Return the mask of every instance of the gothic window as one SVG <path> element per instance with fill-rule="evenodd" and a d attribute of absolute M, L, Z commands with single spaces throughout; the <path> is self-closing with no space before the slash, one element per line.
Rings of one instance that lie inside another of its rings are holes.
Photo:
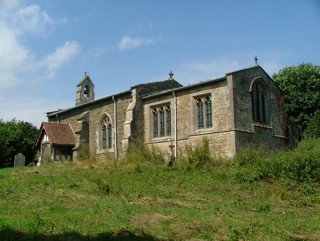
<path fill-rule="evenodd" d="M 211 96 L 209 95 L 205 96 L 196 98 L 196 112 L 197 116 L 196 121 L 196 125 L 198 129 L 211 128 L 212 126 L 212 105 Z"/>
<path fill-rule="evenodd" d="M 170 136 L 171 136 L 171 110 L 170 105 L 167 105 L 166 108 L 166 119 L 167 135 Z"/>
<path fill-rule="evenodd" d="M 253 121 L 257 123 L 261 123 L 265 124 L 269 123 L 269 115 L 268 111 L 269 99 L 269 89 L 266 87 L 265 83 L 261 80 L 257 80 L 253 83 L 251 91 L 252 107 L 252 115 Z"/>
<path fill-rule="evenodd" d="M 105 115 L 102 119 L 100 123 L 99 130 L 100 133 L 99 138 L 99 148 L 104 150 L 105 149 L 111 149 L 112 147 L 112 126 L 109 117 Z"/>
<path fill-rule="evenodd" d="M 198 98 L 197 103 L 197 117 L 198 129 L 200 129 L 204 128 L 204 122 L 203 107 L 203 100 L 200 98 Z"/>
<path fill-rule="evenodd" d="M 208 95 L 205 100 L 205 104 L 206 120 L 206 128 L 211 128 L 212 126 L 212 106 L 211 99 Z"/>
<path fill-rule="evenodd" d="M 153 137 L 156 138 L 158 137 L 158 112 L 156 108 L 155 109 L 154 108 L 152 112 L 153 114 Z"/>
<path fill-rule="evenodd" d="M 162 108 L 161 106 L 159 111 L 160 115 L 160 135 L 161 137 L 165 136 L 165 120 L 164 116 L 165 114 L 163 106 Z"/>
<path fill-rule="evenodd" d="M 111 149 L 112 147 L 112 127 L 110 123 L 107 128 L 107 132 L 108 142 L 108 148 Z"/>
<path fill-rule="evenodd" d="M 105 149 L 106 149 L 107 145 L 107 132 L 106 127 L 104 124 L 102 127 L 102 148 Z"/>
<path fill-rule="evenodd" d="M 152 109 L 152 113 L 153 121 L 152 119 L 153 127 L 153 138 L 169 136 L 171 136 L 171 112 L 170 105 L 162 105 L 164 106 L 159 106 Z"/>

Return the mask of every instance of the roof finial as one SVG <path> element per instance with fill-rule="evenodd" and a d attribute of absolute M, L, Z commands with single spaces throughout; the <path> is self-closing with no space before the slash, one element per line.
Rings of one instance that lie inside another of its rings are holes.
<path fill-rule="evenodd" d="M 258 61 L 258 57 L 256 56 L 254 57 L 255 65 L 258 66 L 259 66 Z"/>
<path fill-rule="evenodd" d="M 173 77 L 174 75 L 172 71 L 170 71 L 169 74 L 169 80 L 173 80 Z"/>
<path fill-rule="evenodd" d="M 87 76 L 87 72 L 85 70 L 84 74 L 85 78 Z"/>

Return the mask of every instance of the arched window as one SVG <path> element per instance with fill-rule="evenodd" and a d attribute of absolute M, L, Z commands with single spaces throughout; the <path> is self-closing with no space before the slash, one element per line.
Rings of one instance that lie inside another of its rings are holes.
<path fill-rule="evenodd" d="M 166 121 L 167 135 L 170 136 L 171 136 L 171 110 L 170 105 L 167 105 L 165 109 L 166 109 Z"/>
<path fill-rule="evenodd" d="M 211 96 L 210 94 L 199 97 L 197 97 L 195 98 L 196 108 L 196 122 L 195 127 L 198 129 L 212 128 L 212 124 L 213 120 L 212 115 L 212 103 Z"/>
<path fill-rule="evenodd" d="M 198 129 L 200 129 L 204 128 L 204 115 L 203 106 L 203 102 L 201 98 L 198 98 L 197 101 L 197 115 L 198 125 Z"/>
<path fill-rule="evenodd" d="M 160 136 L 162 136 L 160 137 L 165 136 L 165 121 L 164 114 L 165 114 L 163 106 L 162 108 L 161 106 L 159 111 L 160 117 Z"/>
<path fill-rule="evenodd" d="M 104 115 L 100 122 L 99 127 L 99 139 L 98 143 L 99 147 L 100 150 L 109 149 L 113 148 L 112 147 L 112 126 L 110 120 L 110 118 L 106 115 Z"/>
<path fill-rule="evenodd" d="M 207 96 L 205 100 L 205 104 L 206 120 L 206 128 L 208 128 L 212 127 L 212 104 L 210 96 Z"/>
<path fill-rule="evenodd" d="M 267 86 L 263 80 L 262 79 L 258 79 L 253 82 L 251 89 L 252 110 L 252 114 L 253 122 L 265 124 L 268 124 L 270 121 L 270 113 L 269 115 L 270 109 L 270 92 Z"/>
<path fill-rule="evenodd" d="M 111 124 L 109 124 L 107 130 L 107 134 L 108 140 L 107 138 L 108 142 L 108 148 L 111 149 L 112 147 L 112 128 Z"/>
<path fill-rule="evenodd" d="M 152 110 L 153 116 L 153 137 L 156 138 L 158 137 L 158 112 L 157 108 L 155 108 Z"/>
<path fill-rule="evenodd" d="M 152 123 L 153 133 L 152 137 L 154 138 L 171 136 L 171 109 L 169 104 L 165 105 L 163 105 L 155 107 L 152 108 L 152 119 L 153 117 Z"/>
<path fill-rule="evenodd" d="M 104 124 L 101 129 L 102 129 L 102 149 L 106 149 L 107 145 L 107 132 L 106 127 Z"/>

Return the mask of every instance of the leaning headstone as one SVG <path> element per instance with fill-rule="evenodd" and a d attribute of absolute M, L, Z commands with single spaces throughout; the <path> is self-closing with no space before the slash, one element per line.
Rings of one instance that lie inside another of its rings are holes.
<path fill-rule="evenodd" d="M 25 156 L 21 153 L 17 153 L 19 154 L 15 155 L 14 160 L 14 167 L 23 166 L 25 166 Z"/>

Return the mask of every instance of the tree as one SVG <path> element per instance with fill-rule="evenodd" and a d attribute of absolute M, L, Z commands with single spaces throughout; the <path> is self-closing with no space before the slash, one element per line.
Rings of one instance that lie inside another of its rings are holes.
<path fill-rule="evenodd" d="M 15 154 L 22 153 L 26 158 L 26 164 L 28 164 L 33 161 L 34 161 L 36 152 L 34 148 L 34 142 L 38 132 L 38 129 L 28 122 L 18 121 L 14 119 L 6 123 L 0 119 L 0 167 L 13 166 L 13 162 Z"/>
<path fill-rule="evenodd" d="M 317 112 L 320 108 L 320 66 L 317 66 L 310 63 L 303 63 L 296 66 L 292 66 L 286 67 L 281 70 L 277 73 L 272 76 L 273 78 L 285 92 L 285 109 L 288 115 L 298 126 L 301 133 L 303 133 L 306 129 L 315 131 L 316 126 L 315 124 L 319 118 Z M 320 128 L 319 126 L 316 128 Z M 312 125 L 309 127 L 307 126 Z"/>

